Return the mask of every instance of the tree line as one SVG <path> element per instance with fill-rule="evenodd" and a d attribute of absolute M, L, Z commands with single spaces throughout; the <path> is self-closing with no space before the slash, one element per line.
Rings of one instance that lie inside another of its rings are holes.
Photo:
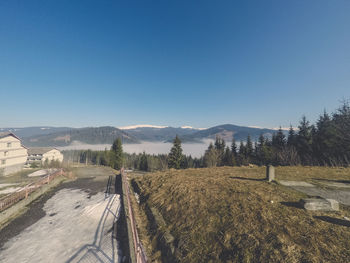
<path fill-rule="evenodd" d="M 341 106 L 333 113 L 329 114 L 325 111 L 319 117 L 315 124 L 311 124 L 303 115 L 296 130 L 291 126 L 286 136 L 284 132 L 281 128 L 269 138 L 261 134 L 258 140 L 254 144 L 248 134 L 246 142 L 240 141 L 238 148 L 233 137 L 231 146 L 226 146 L 224 140 L 218 137 L 214 144 L 210 144 L 204 155 L 204 167 L 219 166 L 249 165 L 247 164 L 266 165 L 270 164 L 277 165 L 298 165 L 321 166 L 350 166 L 350 107 L 348 102 L 343 102 Z"/>
<path fill-rule="evenodd" d="M 78 163 L 97 165 L 110 166 L 115 169 L 119 169 L 123 167 L 127 169 L 134 169 L 144 171 L 150 171 L 165 170 L 169 168 L 182 169 L 203 167 L 203 165 L 199 163 L 201 159 L 189 157 L 182 154 L 181 142 L 178 136 L 176 136 L 173 146 L 169 154 L 161 154 L 153 155 L 145 153 L 145 152 L 137 154 L 135 153 L 131 154 L 123 152 L 122 143 L 120 138 L 117 138 L 114 142 L 110 150 L 105 149 L 104 151 L 82 150 L 75 150 L 63 151 L 65 162 Z"/>
<path fill-rule="evenodd" d="M 151 155 L 144 152 L 139 154 L 128 154 L 123 152 L 121 140 L 119 138 L 115 140 L 110 150 L 100 151 L 93 151 L 89 150 L 79 151 L 70 151 L 65 153 L 67 158 L 75 162 L 86 163 L 100 165 L 107 165 L 119 170 L 123 166 L 127 168 L 146 171 L 165 170 L 169 168 L 182 169 L 221 166 L 239 166 L 251 164 L 260 165 L 283 165 L 338 166 L 350 166 L 350 107 L 348 102 L 343 102 L 341 106 L 333 113 L 329 114 L 325 111 L 319 117 L 315 124 L 311 124 L 303 115 L 296 130 L 291 126 L 287 135 L 281 128 L 275 133 L 269 136 L 261 134 L 258 141 L 253 142 L 249 134 L 245 142 L 241 141 L 237 144 L 233 136 L 230 146 L 226 144 L 225 140 L 217 136 L 215 142 L 210 144 L 202 157 L 198 158 L 194 158 L 183 154 L 180 137 L 176 136 L 169 154 L 165 154 Z"/>

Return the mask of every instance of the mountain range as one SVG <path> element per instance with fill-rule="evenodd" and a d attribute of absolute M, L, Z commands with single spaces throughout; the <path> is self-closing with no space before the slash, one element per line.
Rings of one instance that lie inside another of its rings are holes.
<path fill-rule="evenodd" d="M 0 131 L 11 131 L 21 138 L 24 145 L 28 147 L 47 146 L 67 146 L 73 143 L 96 144 L 111 144 L 118 137 L 122 138 L 123 143 L 130 144 L 139 143 L 143 141 L 158 142 L 171 142 L 177 134 L 184 143 L 200 143 L 207 139 L 215 139 L 216 136 L 219 136 L 227 141 L 231 141 L 234 135 L 236 141 L 245 140 L 249 134 L 254 142 L 262 134 L 269 139 L 276 130 L 272 129 L 252 127 L 241 126 L 229 124 L 225 124 L 205 129 L 198 129 L 187 126 L 178 128 L 165 126 L 139 125 L 118 128 L 109 126 L 99 127 L 74 128 L 66 127 L 50 127 L 46 126 L 18 128 L 0 128 Z"/>

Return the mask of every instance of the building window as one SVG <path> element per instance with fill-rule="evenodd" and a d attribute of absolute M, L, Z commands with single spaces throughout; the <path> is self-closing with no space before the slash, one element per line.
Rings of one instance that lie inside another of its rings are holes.
<path fill-rule="evenodd" d="M 11 146 L 11 142 L 8 142 L 7 145 L 8 148 L 12 147 Z"/>
<path fill-rule="evenodd" d="M 6 160 L 2 160 L 1 163 L 3 165 L 7 164 L 6 163 Z"/>
<path fill-rule="evenodd" d="M 5 151 L 4 154 L 4 156 L 8 156 L 8 151 Z"/>

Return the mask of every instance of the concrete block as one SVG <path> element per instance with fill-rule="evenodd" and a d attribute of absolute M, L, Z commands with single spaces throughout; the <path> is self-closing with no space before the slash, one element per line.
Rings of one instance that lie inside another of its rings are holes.
<path fill-rule="evenodd" d="M 302 181 L 290 181 L 282 180 L 278 182 L 281 184 L 281 185 L 293 187 L 294 186 L 311 187 L 315 187 L 315 185 Z"/>
<path fill-rule="evenodd" d="M 335 200 L 331 199 L 315 198 L 309 198 L 305 199 L 302 199 L 301 202 L 306 210 L 315 211 L 339 211 L 339 202 Z"/>
<path fill-rule="evenodd" d="M 266 179 L 270 182 L 274 181 L 275 179 L 275 170 L 273 166 L 272 165 L 268 165 L 266 168 Z"/>

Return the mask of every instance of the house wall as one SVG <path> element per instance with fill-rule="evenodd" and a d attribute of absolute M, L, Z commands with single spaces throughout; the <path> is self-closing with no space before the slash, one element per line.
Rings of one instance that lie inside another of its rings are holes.
<path fill-rule="evenodd" d="M 42 162 L 43 162 L 47 159 L 48 161 L 57 160 L 60 162 L 64 161 L 63 160 L 63 154 L 59 151 L 55 149 L 52 150 L 48 152 L 43 154 L 42 158 Z"/>
<path fill-rule="evenodd" d="M 20 140 L 12 136 L 6 136 L 8 137 L 1 138 L 0 141 L 0 175 L 5 175 L 16 172 L 22 169 L 24 164 L 26 163 L 27 157 L 27 149 L 22 146 Z"/>

